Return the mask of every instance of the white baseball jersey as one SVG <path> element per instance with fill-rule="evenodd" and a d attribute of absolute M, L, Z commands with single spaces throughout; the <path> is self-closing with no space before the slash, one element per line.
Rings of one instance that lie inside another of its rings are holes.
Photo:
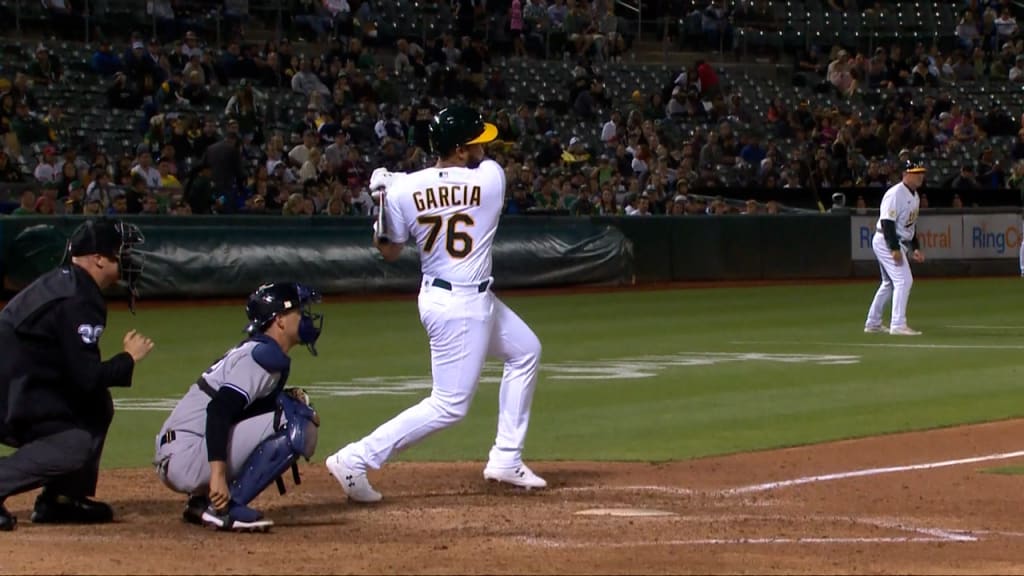
<path fill-rule="evenodd" d="M 439 169 L 429 168 L 396 177 L 388 188 L 385 202 L 389 217 L 387 234 L 392 242 L 405 243 L 411 235 L 419 246 L 422 274 L 457 283 L 479 283 L 490 277 L 492 268 L 491 248 L 503 207 L 505 191 L 505 176 L 503 168 L 492 160 L 486 159 L 475 169 L 455 167 Z"/>
<path fill-rule="evenodd" d="M 895 222 L 897 234 L 901 241 L 908 242 L 914 237 L 920 204 L 920 197 L 901 182 L 888 189 L 881 202 L 879 219 L 876 225 L 876 231 L 882 232 L 881 220 L 891 220 Z"/>

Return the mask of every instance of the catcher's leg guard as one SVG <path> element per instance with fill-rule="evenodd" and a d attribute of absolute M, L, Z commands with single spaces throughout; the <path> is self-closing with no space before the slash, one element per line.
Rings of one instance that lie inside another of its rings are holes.
<path fill-rule="evenodd" d="M 248 457 L 241 471 L 231 482 L 231 498 L 235 503 L 245 506 L 254 499 L 273 482 L 277 481 L 280 491 L 284 493 L 284 485 L 280 478 L 289 468 L 293 468 L 294 482 L 299 483 L 298 470 L 294 466 L 301 455 L 307 459 L 313 455 L 318 439 L 318 428 L 312 419 L 313 413 L 309 408 L 282 394 L 279 400 L 282 414 L 286 420 L 278 431 L 263 441 Z"/>

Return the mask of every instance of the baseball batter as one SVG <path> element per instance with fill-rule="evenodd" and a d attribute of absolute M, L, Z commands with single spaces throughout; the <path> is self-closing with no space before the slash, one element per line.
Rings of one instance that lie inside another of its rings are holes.
<path fill-rule="evenodd" d="M 349 444 L 326 459 L 326 465 L 352 501 L 377 502 L 382 497 L 369 483 L 365 471 L 380 468 L 392 455 L 461 420 L 468 412 L 487 356 L 503 359 L 504 370 L 500 386 L 497 436 L 483 472 L 484 478 L 529 489 L 546 488 L 546 482 L 523 463 L 522 457 L 541 353 L 541 344 L 531 329 L 491 292 L 492 244 L 504 203 L 505 177 L 503 169 L 494 161 L 485 159 L 482 145 L 497 137 L 496 126 L 484 122 L 478 111 L 455 105 L 439 112 L 429 125 L 430 144 L 439 158 L 436 166 L 409 174 L 390 174 L 379 168 L 372 179 L 370 188 L 386 190 L 382 196 L 386 230 L 376 230 L 375 243 L 387 261 L 396 260 L 409 237 L 418 245 L 423 276 L 418 301 L 421 321 L 429 336 L 433 382 L 432 395 L 388 421 L 360 441 Z"/>
<path fill-rule="evenodd" d="M 887 332 L 893 335 L 913 336 L 922 334 L 907 325 L 906 311 L 913 280 L 908 258 L 918 263 L 923 262 L 925 258 L 920 250 L 916 234 L 916 223 L 920 207 L 920 200 L 917 191 L 923 183 L 927 171 L 922 163 L 909 159 L 904 167 L 902 181 L 888 189 L 881 202 L 880 214 L 872 244 L 881 272 L 881 283 L 870 306 L 864 330 L 867 334 L 887 331 L 881 320 L 890 296 L 892 300 L 891 325 Z"/>
<path fill-rule="evenodd" d="M 156 439 L 155 465 L 158 476 L 171 490 L 190 495 L 183 517 L 186 521 L 234 531 L 264 531 L 273 523 L 247 505 L 275 480 L 283 493 L 282 474 L 294 466 L 299 457 L 311 458 L 316 445 L 319 418 L 302 389 L 285 388 L 290 370 L 289 350 L 302 343 L 315 355 L 315 343 L 321 332 L 322 316 L 311 312 L 311 305 L 321 299 L 314 289 L 295 283 L 263 284 L 249 298 L 247 309 L 249 337 L 226 352 L 191 385 L 163 425 Z"/>

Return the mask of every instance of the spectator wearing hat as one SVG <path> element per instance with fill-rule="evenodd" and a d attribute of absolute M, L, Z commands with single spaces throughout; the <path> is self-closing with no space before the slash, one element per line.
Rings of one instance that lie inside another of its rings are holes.
<path fill-rule="evenodd" d="M 63 71 L 62 66 L 58 57 L 51 54 L 44 44 L 39 44 L 36 49 L 34 62 L 28 67 L 28 73 L 35 84 L 45 86 L 61 82 Z"/>
<path fill-rule="evenodd" d="M 57 160 L 55 147 L 51 146 L 45 146 L 42 151 L 42 156 L 33 173 L 37 182 L 44 183 L 57 183 L 61 178 L 61 172 Z"/>
<path fill-rule="evenodd" d="M 103 77 L 109 77 L 122 70 L 122 63 L 120 57 L 112 51 L 110 41 L 106 39 L 100 39 L 98 48 L 93 54 L 90 60 L 90 66 L 93 71 Z"/>
<path fill-rule="evenodd" d="M 110 109 L 126 109 L 131 110 L 138 109 L 142 104 L 142 97 L 134 88 L 131 84 L 127 75 L 123 72 L 115 72 L 111 82 L 106 91 L 107 104 Z"/>
<path fill-rule="evenodd" d="M 15 115 L 11 120 L 11 131 L 13 131 L 22 145 L 26 145 L 34 143 L 49 142 L 49 132 L 43 123 L 34 115 L 30 111 L 29 105 L 25 100 L 16 102 L 15 107 Z"/>
<path fill-rule="evenodd" d="M 578 136 L 573 136 L 569 142 L 569 147 L 562 152 L 561 159 L 564 164 L 568 166 L 579 166 L 586 163 L 590 160 L 591 156 L 584 142 Z"/>
<path fill-rule="evenodd" d="M 68 185 L 67 194 L 62 200 L 63 208 L 59 211 L 65 214 L 82 214 L 84 207 L 85 193 L 85 189 L 80 180 L 75 180 Z"/>

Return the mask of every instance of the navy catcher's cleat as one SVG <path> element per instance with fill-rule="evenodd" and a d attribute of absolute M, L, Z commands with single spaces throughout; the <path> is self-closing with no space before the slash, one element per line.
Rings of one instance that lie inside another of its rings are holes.
<path fill-rule="evenodd" d="M 206 525 L 221 530 L 241 532 L 267 532 L 274 523 L 270 520 L 264 519 L 262 513 L 254 509 L 230 502 L 227 511 L 222 513 L 214 510 L 212 506 L 207 508 L 202 515 L 202 522 Z"/>

